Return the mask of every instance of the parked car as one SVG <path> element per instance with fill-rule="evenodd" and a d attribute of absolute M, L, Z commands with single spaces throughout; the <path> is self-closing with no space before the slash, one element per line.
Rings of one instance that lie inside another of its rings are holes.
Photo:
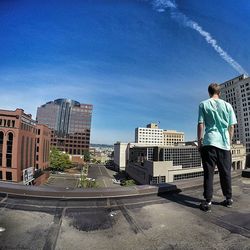
<path fill-rule="evenodd" d="M 119 184 L 120 186 L 121 182 L 120 180 L 112 179 L 113 183 L 115 184 Z"/>

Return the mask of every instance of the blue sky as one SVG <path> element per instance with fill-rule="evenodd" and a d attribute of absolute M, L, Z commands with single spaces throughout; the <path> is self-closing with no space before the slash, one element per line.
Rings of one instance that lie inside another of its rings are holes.
<path fill-rule="evenodd" d="M 246 71 L 250 72 L 249 56 L 250 52 L 250 1 L 242 0 L 209 0 L 204 1 L 192 0 L 178 0 L 174 1 L 164 0 L 147 1 L 143 0 L 36 0 L 0 0 L 0 109 L 8 109 L 23 108 L 26 113 L 31 113 L 35 119 L 37 107 L 48 101 L 60 98 L 70 98 L 83 103 L 89 103 L 94 105 L 91 142 L 112 144 L 117 141 L 134 141 L 134 128 L 142 127 L 151 122 L 159 122 L 162 129 L 173 129 L 184 132 L 188 141 L 196 138 L 197 109 L 199 102 L 207 97 L 207 85 L 211 82 L 223 82 L 240 74 L 237 70 L 230 65 L 192 25 L 196 23 L 204 32 L 208 32 L 220 48 Z"/>

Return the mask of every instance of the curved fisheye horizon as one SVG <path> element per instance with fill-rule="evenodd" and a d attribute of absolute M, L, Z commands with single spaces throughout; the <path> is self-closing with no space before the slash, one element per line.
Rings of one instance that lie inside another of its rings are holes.
<path fill-rule="evenodd" d="M 21 4 L 16 1 L 11 2 L 1 1 L 1 15 L 3 19 L 1 33 L 3 50 L 1 52 L 1 86 L 9 86 L 1 95 L 3 109 L 22 108 L 36 118 L 36 108 L 49 101 L 59 98 L 69 98 L 85 103 L 94 104 L 91 143 L 113 144 L 117 141 L 133 142 L 133 131 L 135 127 L 153 122 L 160 121 L 163 128 L 184 131 L 188 140 L 195 140 L 196 104 L 207 96 L 206 89 L 209 82 L 222 83 L 248 71 L 248 28 L 244 20 L 248 19 L 249 3 L 220 2 L 200 3 L 193 1 L 184 2 L 176 1 L 134 1 L 108 2 L 96 1 L 94 5 L 88 1 L 77 1 L 72 4 L 68 2 L 47 4 L 25 0 Z M 179 100 L 183 100 L 186 105 L 181 105 Z M 233 18 L 230 13 L 235 13 Z"/>
<path fill-rule="evenodd" d="M 186 0 L 0 0 L 0 231 L 0 249 L 86 250 L 127 249 L 140 250 L 163 249 L 249 249 L 250 245 L 250 180 L 250 78 L 248 74 L 250 70 L 250 1 L 238 0 L 212 0 L 206 1 Z"/>

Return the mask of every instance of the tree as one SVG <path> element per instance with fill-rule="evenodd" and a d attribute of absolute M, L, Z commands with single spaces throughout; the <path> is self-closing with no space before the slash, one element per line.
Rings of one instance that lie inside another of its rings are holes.
<path fill-rule="evenodd" d="M 87 165 L 85 166 L 84 166 L 81 172 L 80 178 L 79 181 L 78 187 L 83 188 L 94 188 L 98 187 L 98 184 L 96 180 L 95 179 L 87 178 L 88 168 L 89 166 Z"/>
<path fill-rule="evenodd" d="M 69 155 L 61 151 L 54 147 L 52 147 L 50 153 L 50 168 L 54 170 L 63 171 L 71 166 L 71 162 L 69 158 Z"/>
<path fill-rule="evenodd" d="M 87 150 L 86 149 L 83 153 L 85 163 L 86 162 L 90 162 L 91 157 L 90 156 L 90 152 Z"/>
<path fill-rule="evenodd" d="M 136 182 L 134 180 L 130 179 L 129 180 L 125 180 L 121 182 L 121 185 L 124 186 L 132 186 L 136 185 Z"/>

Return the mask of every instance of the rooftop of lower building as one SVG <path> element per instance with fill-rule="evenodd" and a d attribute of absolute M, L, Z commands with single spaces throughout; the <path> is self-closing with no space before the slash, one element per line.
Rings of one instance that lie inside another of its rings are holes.
<path fill-rule="evenodd" d="M 181 186 L 186 185 L 182 192 L 132 198 L 102 199 L 78 201 L 70 201 L 66 199 L 60 201 L 50 200 L 37 201 L 34 207 L 31 200 L 24 199 L 17 202 L 14 197 L 1 197 L 0 227 L 6 230 L 0 233 L 2 249 L 124 249 L 204 249 L 250 249 L 250 178 L 235 177 L 232 182 L 234 203 L 232 208 L 223 207 L 220 203 L 223 199 L 219 184 L 215 182 L 212 210 L 211 214 L 199 210 L 198 206 L 202 199 L 202 187 L 193 186 L 184 182 Z"/>

